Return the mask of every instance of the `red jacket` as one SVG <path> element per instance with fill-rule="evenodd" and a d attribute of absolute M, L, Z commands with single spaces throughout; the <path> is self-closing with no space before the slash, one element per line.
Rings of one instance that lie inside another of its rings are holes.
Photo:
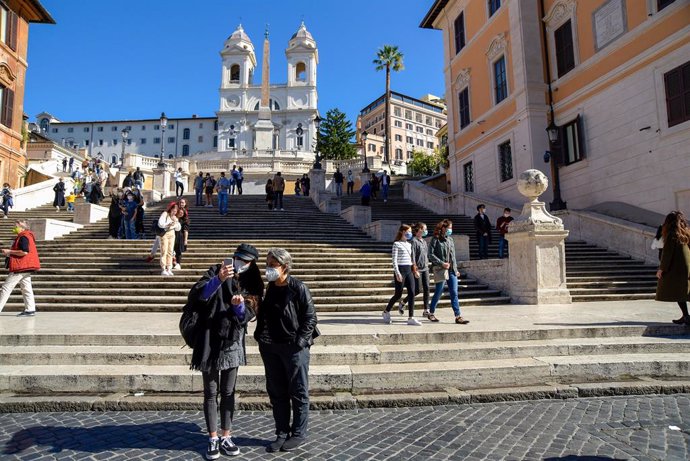
<path fill-rule="evenodd" d="M 9 257 L 9 272 L 23 272 L 36 271 L 40 270 L 40 263 L 33 233 L 27 229 L 18 234 L 12 246 L 11 250 L 19 250 L 19 242 L 22 237 L 26 237 L 29 244 L 29 251 L 24 257 L 12 256 Z"/>

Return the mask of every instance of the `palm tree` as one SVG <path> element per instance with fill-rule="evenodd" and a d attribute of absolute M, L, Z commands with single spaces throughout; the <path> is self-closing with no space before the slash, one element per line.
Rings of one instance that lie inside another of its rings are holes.
<path fill-rule="evenodd" d="M 385 45 L 377 51 L 377 57 L 373 62 L 377 71 L 385 69 L 386 73 L 385 113 L 385 136 L 384 159 L 385 164 L 389 162 L 390 128 L 390 73 L 391 69 L 397 72 L 404 69 L 403 60 L 403 55 L 399 50 L 397 46 L 391 45 Z"/>

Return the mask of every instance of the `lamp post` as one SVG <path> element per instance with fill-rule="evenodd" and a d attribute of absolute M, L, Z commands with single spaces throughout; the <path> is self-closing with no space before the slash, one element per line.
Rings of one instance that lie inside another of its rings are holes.
<path fill-rule="evenodd" d="M 125 147 L 126 142 L 129 134 L 129 130 L 125 128 L 125 129 L 121 130 L 122 144 L 121 154 L 120 159 L 120 169 L 121 171 L 125 169 L 124 165 Z"/>
<path fill-rule="evenodd" d="M 313 165 L 313 169 L 318 170 L 322 169 L 320 153 L 319 152 L 319 144 L 320 128 L 320 124 L 322 120 L 317 113 L 314 119 L 314 123 L 316 131 L 316 136 L 315 157 L 315 161 Z"/>
<path fill-rule="evenodd" d="M 362 171 L 362 173 L 370 173 L 370 168 L 369 170 L 368 165 L 366 147 L 366 141 L 368 136 L 368 132 L 365 130 L 360 135 L 362 143 L 362 148 L 364 160 L 364 167 Z"/>
<path fill-rule="evenodd" d="M 160 127 L 162 131 L 161 142 L 160 159 L 158 163 L 158 167 L 164 167 L 165 165 L 164 157 L 165 153 L 164 144 L 165 146 L 165 131 L 167 126 L 168 120 L 164 112 L 162 112 L 160 119 Z"/>
<path fill-rule="evenodd" d="M 546 162 L 550 162 L 551 174 L 553 181 L 553 200 L 550 204 L 550 210 L 555 211 L 567 209 L 567 203 L 562 200 L 560 186 L 559 166 L 562 153 L 561 143 L 559 139 L 560 128 L 554 122 L 553 111 L 551 114 L 551 120 L 546 129 L 548 135 L 550 150 L 545 153 L 544 159 Z"/>

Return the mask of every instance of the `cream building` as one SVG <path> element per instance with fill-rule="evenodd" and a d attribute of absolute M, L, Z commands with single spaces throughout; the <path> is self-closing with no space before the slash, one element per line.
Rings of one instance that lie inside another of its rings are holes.
<path fill-rule="evenodd" d="M 420 27 L 442 30 L 444 43 L 446 93 L 449 106 L 448 114 L 450 161 L 449 170 L 452 192 L 469 192 L 498 201 L 522 202 L 515 186 L 518 174 L 528 168 L 551 169 L 543 162 L 547 150 L 557 162 L 551 176 L 558 173 L 562 198 L 570 209 L 584 209 L 618 203 L 660 213 L 679 208 L 690 213 L 690 0 L 435 0 Z M 553 120 L 559 140 L 550 145 L 546 129 Z"/>

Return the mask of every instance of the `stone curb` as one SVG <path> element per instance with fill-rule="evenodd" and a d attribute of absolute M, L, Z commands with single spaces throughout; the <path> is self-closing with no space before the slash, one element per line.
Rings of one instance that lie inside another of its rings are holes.
<path fill-rule="evenodd" d="M 634 381 L 570 384 L 547 384 L 535 386 L 465 390 L 447 388 L 442 391 L 414 393 L 393 392 L 385 394 L 371 394 L 355 395 L 345 392 L 328 395 L 313 395 L 311 399 L 311 410 L 348 410 L 359 409 L 451 405 L 504 402 L 613 396 L 648 395 L 661 395 L 690 393 L 690 380 L 659 380 L 643 377 Z M 6 393 L 0 395 L 0 413 L 103 411 L 202 411 L 202 393 L 179 395 L 156 394 L 137 396 L 129 394 L 32 396 Z M 267 411 L 271 408 L 266 396 L 238 396 L 236 403 L 237 410 L 250 411 Z"/>

